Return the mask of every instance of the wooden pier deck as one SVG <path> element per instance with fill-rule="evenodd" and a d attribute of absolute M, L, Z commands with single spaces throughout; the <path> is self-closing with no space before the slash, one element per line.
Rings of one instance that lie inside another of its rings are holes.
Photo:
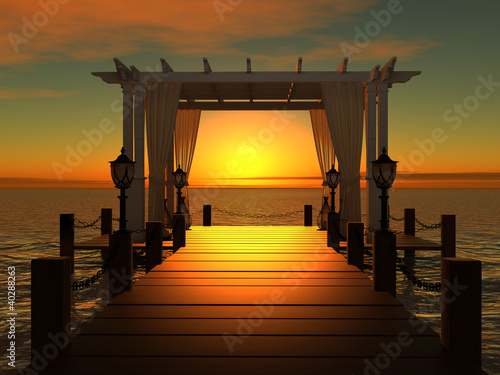
<path fill-rule="evenodd" d="M 386 293 L 373 291 L 370 279 L 357 268 L 347 264 L 343 256 L 326 247 L 326 232 L 306 227 L 195 227 L 187 233 L 187 245 L 134 284 L 132 291 L 119 295 L 89 324 L 80 324 L 81 332 L 52 364 L 47 374 L 140 374 L 144 373 L 182 375 L 270 374 L 303 375 L 327 374 L 485 374 L 481 370 L 448 355 L 440 343 L 439 336 L 424 324 L 413 319 L 398 300 Z"/>

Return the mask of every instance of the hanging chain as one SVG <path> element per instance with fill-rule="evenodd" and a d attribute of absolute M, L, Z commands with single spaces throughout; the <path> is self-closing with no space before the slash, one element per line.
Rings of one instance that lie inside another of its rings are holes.
<path fill-rule="evenodd" d="M 396 218 L 389 214 L 389 218 L 393 220 L 394 221 L 404 221 L 405 218 L 404 217 L 400 218 Z"/>
<path fill-rule="evenodd" d="M 215 207 L 212 207 L 212 211 L 213 210 L 220 213 L 226 214 L 232 216 L 251 218 L 266 218 L 285 217 L 295 215 L 303 212 L 303 210 L 294 211 L 289 213 L 281 214 L 262 215 L 258 215 L 242 214 L 230 211 L 224 210 L 219 209 Z"/>
<path fill-rule="evenodd" d="M 100 216 L 92 222 L 88 223 L 75 218 L 74 220 L 75 222 L 75 228 L 80 229 L 90 228 L 95 229 L 101 230 L 101 227 L 97 226 L 97 224 L 100 220 L 101 222 L 101 216 Z"/>

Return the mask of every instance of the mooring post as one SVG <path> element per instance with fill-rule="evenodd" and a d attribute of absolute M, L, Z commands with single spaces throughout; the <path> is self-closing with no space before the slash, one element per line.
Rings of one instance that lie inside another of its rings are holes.
<path fill-rule="evenodd" d="M 203 205 L 203 226 L 211 226 L 211 205 Z"/>
<path fill-rule="evenodd" d="M 55 344 L 51 341 L 67 345 L 71 335 L 71 328 L 70 324 L 71 318 L 71 261 L 70 257 L 43 257 L 31 260 L 31 331 L 32 365 L 34 365 L 37 358 L 45 356 L 45 351 L 53 352 L 48 344 Z"/>
<path fill-rule="evenodd" d="M 454 258 L 456 255 L 456 219 L 455 215 L 442 215 L 441 218 L 441 259 L 446 258 Z"/>
<path fill-rule="evenodd" d="M 481 262 L 472 258 L 442 258 L 441 314 L 441 343 L 449 350 L 460 357 L 480 365 L 481 359 Z"/>
<path fill-rule="evenodd" d="M 151 269 L 163 262 L 163 246 L 162 225 L 163 223 L 159 221 L 153 222 L 147 222 L 146 225 L 146 273 L 149 273 Z"/>
<path fill-rule="evenodd" d="M 364 271 L 364 223 L 360 222 L 348 222 L 347 225 L 347 263 L 358 267 L 363 273 Z"/>
<path fill-rule="evenodd" d="M 334 212 L 328 213 L 327 230 L 327 246 L 331 247 L 338 251 L 340 250 L 340 216 Z"/>
<path fill-rule="evenodd" d="M 404 234 L 408 235 L 415 236 L 415 209 L 411 209 L 407 208 L 404 211 Z M 410 262 L 414 262 L 415 252 L 415 250 L 405 250 L 404 255 Z"/>
<path fill-rule="evenodd" d="M 111 234 L 112 232 L 112 209 L 110 208 L 102 208 L 101 211 L 101 235 Z"/>
<path fill-rule="evenodd" d="M 304 226 L 312 226 L 312 205 L 305 205 L 304 208 Z"/>
<path fill-rule="evenodd" d="M 69 257 L 71 262 L 70 266 L 70 270 L 71 274 L 74 274 L 74 247 L 75 237 L 74 218 L 74 214 L 60 214 L 60 257 Z"/>
<path fill-rule="evenodd" d="M 396 246 L 396 238 L 395 234 L 389 231 L 385 232 L 380 231 L 374 233 L 373 248 L 373 283 L 375 291 L 384 291 L 388 292 L 395 297 L 396 295 L 396 262 L 395 258 Z"/>
<path fill-rule="evenodd" d="M 109 242 L 110 254 L 114 254 L 113 259 L 110 264 L 108 278 L 109 276 L 109 299 L 110 301 L 116 296 L 125 291 L 128 291 L 132 289 L 133 270 L 133 236 L 132 232 L 116 232 L 112 234 L 111 233 Z"/>
<path fill-rule="evenodd" d="M 179 248 L 186 246 L 186 235 L 185 218 L 184 214 L 173 214 L 173 250 L 174 254 Z"/>

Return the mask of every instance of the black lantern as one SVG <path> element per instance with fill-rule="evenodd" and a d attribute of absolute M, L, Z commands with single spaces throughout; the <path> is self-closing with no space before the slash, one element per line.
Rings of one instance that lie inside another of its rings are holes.
<path fill-rule="evenodd" d="M 333 163 L 332 166 L 330 170 L 326 173 L 326 180 L 331 190 L 331 212 L 335 212 L 335 189 L 338 185 L 340 176 L 340 174 L 335 168 Z"/>
<path fill-rule="evenodd" d="M 381 202 L 381 231 L 388 231 L 388 202 L 387 189 L 391 188 L 396 177 L 397 161 L 393 161 L 387 154 L 386 148 L 384 147 L 381 154 L 377 160 L 372 162 L 372 172 L 373 178 L 378 188 L 382 189 Z"/>
<path fill-rule="evenodd" d="M 184 186 L 188 186 L 187 179 L 187 173 L 183 171 L 179 165 L 177 170 L 173 173 L 174 183 L 175 187 L 178 189 L 177 196 L 178 194 L 177 209 L 176 215 L 182 213 L 182 201 L 183 203 L 182 195 L 182 191 L 181 191 Z"/>
<path fill-rule="evenodd" d="M 111 172 L 112 178 L 116 188 L 120 189 L 121 193 L 119 197 L 120 201 L 120 219 L 119 232 L 126 232 L 126 201 L 127 197 L 125 194 L 125 190 L 129 188 L 134 178 L 135 172 L 135 162 L 130 160 L 125 154 L 124 148 L 122 146 L 121 153 L 116 160 L 110 162 Z"/>

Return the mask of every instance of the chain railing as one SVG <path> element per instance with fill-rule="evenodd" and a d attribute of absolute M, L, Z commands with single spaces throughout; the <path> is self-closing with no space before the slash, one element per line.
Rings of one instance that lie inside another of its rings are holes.
<path fill-rule="evenodd" d="M 282 214 L 258 215 L 245 214 L 237 213 L 232 211 L 224 210 L 219 209 L 215 207 L 212 207 L 212 210 L 221 213 L 233 216 L 251 218 L 268 218 L 283 217 L 287 217 L 295 215 L 301 213 L 303 213 L 303 210 L 299 210 L 287 213 Z"/>
<path fill-rule="evenodd" d="M 424 223 L 420 220 L 418 218 L 414 217 L 416 223 L 420 225 L 420 228 L 416 228 L 414 232 L 418 232 L 427 230 L 438 229 L 441 227 L 441 223 L 432 224 L 428 225 Z M 397 218 L 389 214 L 389 218 L 394 221 L 399 222 L 404 221 L 405 217 L 399 218 Z"/>
<path fill-rule="evenodd" d="M 97 224 L 100 220 L 101 222 L 101 216 L 100 216 L 91 222 L 84 222 L 80 220 L 75 218 L 74 221 L 75 223 L 74 227 L 78 229 L 84 229 L 89 228 L 101 230 L 101 227 L 97 226 Z"/>

